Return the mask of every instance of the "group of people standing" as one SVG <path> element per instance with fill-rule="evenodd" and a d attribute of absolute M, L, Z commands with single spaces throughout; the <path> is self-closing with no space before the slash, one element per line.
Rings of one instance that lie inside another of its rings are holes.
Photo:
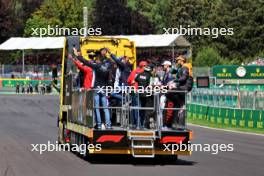
<path fill-rule="evenodd" d="M 17 83 L 15 89 L 16 93 L 18 94 L 22 93 L 23 94 L 34 94 L 32 93 L 39 94 L 43 94 L 50 93 L 52 92 L 52 88 L 51 84 L 34 84 L 34 85 L 31 83 L 25 84 L 21 84 Z"/>
<path fill-rule="evenodd" d="M 102 48 L 97 55 L 92 58 L 94 59 L 87 60 L 82 56 L 81 52 L 74 48 L 73 50 L 74 55 L 69 54 L 68 58 L 74 62 L 82 76 L 79 82 L 81 90 L 97 89 L 103 87 L 109 86 L 116 87 L 122 87 L 133 86 L 136 90 L 140 87 L 157 86 L 166 86 L 168 90 L 183 91 L 191 91 L 193 83 L 191 67 L 186 62 L 186 58 L 183 56 L 179 56 L 176 60 L 176 64 L 174 65 L 169 61 L 164 61 L 162 65 L 163 67 L 163 75 L 158 74 L 157 69 L 158 65 L 155 65 L 146 61 L 140 61 L 137 68 L 133 70 L 133 67 L 129 60 L 129 57 L 125 56 L 118 58 L 107 48 Z M 131 110 L 131 127 L 137 129 L 151 128 L 149 117 L 153 115 L 152 111 L 144 110 L 144 107 L 153 106 L 154 95 L 149 96 L 143 92 L 140 93 L 136 92 L 131 93 L 131 106 L 138 107 Z M 120 94 L 112 92 L 109 98 L 105 93 L 99 91 L 95 91 L 94 98 L 94 103 L 96 119 L 96 128 L 101 130 L 103 126 L 107 129 L 112 129 L 112 118 L 110 117 L 109 104 L 109 99 L 114 98 L 118 100 L 118 106 L 123 105 L 119 102 L 122 102 L 124 97 Z M 174 107 L 178 107 L 183 106 L 183 101 L 184 97 L 183 93 L 177 93 L 172 91 L 162 95 L 160 98 L 160 102 L 166 108 L 169 101 L 174 101 Z M 169 118 L 165 114 L 164 119 L 164 128 L 171 128 L 172 126 L 173 117 Z M 101 111 L 103 111 L 104 117 L 104 123 L 102 122 Z"/>

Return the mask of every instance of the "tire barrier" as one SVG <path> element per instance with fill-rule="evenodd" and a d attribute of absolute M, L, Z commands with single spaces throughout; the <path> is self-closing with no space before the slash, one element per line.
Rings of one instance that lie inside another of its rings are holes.
<path fill-rule="evenodd" d="M 235 108 L 231 108 L 212 106 L 197 104 L 189 104 L 187 105 L 188 115 L 188 119 L 206 121 L 212 124 L 221 125 L 231 127 L 243 128 L 247 128 L 264 129 L 264 110 L 239 109 Z"/>

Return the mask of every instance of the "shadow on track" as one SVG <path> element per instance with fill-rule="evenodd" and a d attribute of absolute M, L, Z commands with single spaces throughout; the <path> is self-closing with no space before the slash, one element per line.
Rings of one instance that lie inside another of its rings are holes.
<path fill-rule="evenodd" d="M 198 162 L 184 160 L 180 159 L 177 159 L 173 157 L 165 157 L 145 158 L 133 158 L 132 156 L 120 155 L 98 155 L 94 156 L 89 156 L 89 158 L 85 160 L 91 164 L 108 164 L 125 165 L 144 166 L 150 166 L 161 165 L 159 166 L 166 165 L 178 165 L 191 166 L 196 164 Z"/>

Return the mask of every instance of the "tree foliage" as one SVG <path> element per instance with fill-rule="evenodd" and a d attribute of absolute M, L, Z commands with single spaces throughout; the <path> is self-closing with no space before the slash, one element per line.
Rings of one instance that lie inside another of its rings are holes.
<path fill-rule="evenodd" d="M 1 36 L 0 41 L 1 43 L 9 37 L 9 33 L 13 33 L 15 28 L 15 24 L 14 11 L 14 5 L 13 1 L 0 0 L 0 38 Z"/>
<path fill-rule="evenodd" d="M 93 14 L 94 14 L 93 24 L 95 27 L 99 27 L 102 28 L 102 33 L 108 35 L 132 34 L 143 34 L 150 33 L 154 32 L 153 27 L 148 18 L 128 7 L 127 6 L 127 0 L 117 0 L 113 1 L 105 0 L 97 0 L 95 3 Z"/>
<path fill-rule="evenodd" d="M 32 17 L 27 20 L 25 27 L 25 32 L 24 30 L 25 35 L 31 35 L 32 33 L 32 29 L 30 28 L 47 28 L 49 24 L 52 27 L 58 27 L 77 28 L 81 28 L 83 25 L 82 21 L 83 21 L 82 15 L 83 13 L 83 8 L 82 8 L 84 4 L 83 0 L 55 0 L 57 1 L 49 0 L 45 0 L 44 2 L 38 10 L 33 13 Z"/>
<path fill-rule="evenodd" d="M 128 0 L 128 6 L 132 8 L 135 11 L 147 17 L 151 22 L 154 26 L 156 33 L 161 33 L 165 31 L 161 30 L 169 23 L 170 18 L 168 18 L 170 14 L 170 10 L 172 2 L 172 0 L 146 0 L 142 1 Z"/>
<path fill-rule="evenodd" d="M 219 35 L 216 39 L 209 36 L 200 35 L 185 36 L 192 44 L 194 59 L 195 60 L 198 53 L 201 49 L 208 47 L 216 48 L 222 58 L 228 58 L 230 62 L 240 63 L 245 62 L 255 57 L 264 50 L 264 5 L 263 1 L 259 0 L 254 1 L 250 0 L 146 0 L 142 1 L 132 0 L 115 0 L 113 1 L 105 0 L 13 0 L 0 0 L 0 20 L 1 42 L 12 36 L 20 36 L 22 35 L 29 36 L 32 32 L 31 28 L 53 26 L 76 28 L 82 27 L 82 7 L 87 6 L 89 10 L 89 27 L 101 27 L 103 35 L 137 34 L 164 33 L 163 28 L 177 28 L 181 25 L 185 27 L 206 28 L 233 28 L 234 35 Z"/>
<path fill-rule="evenodd" d="M 130 0 L 128 4 L 135 9 L 149 18 L 155 26 L 156 32 L 163 33 L 162 28 L 179 28 L 180 25 L 186 27 L 205 28 L 233 28 L 234 31 L 234 35 L 218 36 L 216 39 L 209 36 L 185 36 L 191 43 L 193 47 L 193 51 L 194 57 L 203 47 L 211 46 L 217 49 L 222 57 L 227 58 L 233 62 L 241 62 L 251 58 L 264 49 L 264 4 L 262 1 L 238 0 L 152 0 L 138 1 Z"/>
<path fill-rule="evenodd" d="M 225 57 L 239 60 L 241 62 L 247 58 L 256 55 L 259 51 L 264 49 L 264 3 L 259 1 L 237 0 L 239 1 L 222 0 L 221 3 L 214 7 L 212 12 L 209 16 L 207 23 L 209 26 L 213 26 L 229 28 L 234 28 L 234 35 L 230 36 L 221 36 L 216 39 L 212 40 L 208 41 L 219 50 L 221 55 Z"/>
<path fill-rule="evenodd" d="M 0 42 L 1 43 L 7 39 L 12 36 L 19 36 L 23 35 L 24 25 L 25 22 L 30 16 L 40 5 L 43 0 L 0 0 L 0 33 L 1 37 Z"/>
<path fill-rule="evenodd" d="M 198 52 L 196 57 L 195 60 L 194 64 L 200 66 L 212 66 L 220 64 L 223 64 L 224 62 L 224 61 L 219 54 L 218 51 L 213 48 L 209 47 L 205 47 L 203 48 Z"/>

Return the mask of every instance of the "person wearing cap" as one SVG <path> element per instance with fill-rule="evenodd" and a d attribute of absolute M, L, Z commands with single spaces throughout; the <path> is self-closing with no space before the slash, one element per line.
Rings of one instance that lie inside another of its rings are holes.
<path fill-rule="evenodd" d="M 164 61 L 162 65 L 163 65 L 164 75 L 161 82 L 163 83 L 161 84 L 166 86 L 168 83 L 169 82 L 174 79 L 173 78 L 173 77 L 171 73 L 171 69 L 172 63 L 169 61 Z"/>
<path fill-rule="evenodd" d="M 144 71 L 136 75 L 135 79 L 135 83 L 136 81 L 138 85 L 138 88 L 144 88 L 144 92 L 140 93 L 138 96 L 138 107 L 147 107 L 147 103 L 151 100 L 151 97 L 146 94 L 148 92 L 145 92 L 146 87 L 150 85 L 150 81 L 151 77 L 152 67 L 148 66 L 147 65 L 144 69 Z M 141 110 L 140 109 L 138 118 L 136 119 L 137 129 L 140 129 L 145 127 L 144 123 L 146 116 L 146 114 L 150 114 L 145 112 L 149 110 Z"/>
<path fill-rule="evenodd" d="M 138 74 L 143 72 L 145 67 L 149 64 L 145 61 L 140 61 L 139 65 L 140 66 L 136 68 L 136 69 L 131 72 L 127 80 L 128 85 L 133 86 L 135 86 L 136 89 L 138 85 L 137 84 L 134 79 L 136 78 L 134 77 Z"/>
<path fill-rule="evenodd" d="M 168 84 L 173 84 L 176 86 L 171 86 L 169 89 L 177 91 L 190 91 L 192 88 L 193 84 L 193 80 L 190 68 L 192 68 L 187 66 L 186 63 L 186 59 L 184 56 L 180 56 L 175 60 L 177 61 L 176 78 Z M 168 92 L 167 95 L 167 105 L 169 104 L 173 106 L 173 108 L 181 108 L 180 110 L 176 112 L 177 116 L 176 121 L 178 126 L 179 125 L 185 125 L 183 124 L 179 124 L 179 117 L 180 111 L 182 115 L 184 113 L 182 106 L 183 107 L 185 104 L 185 93 L 183 92 Z M 165 124 L 165 127 L 172 127 L 173 122 L 174 120 L 174 116 L 169 116 L 169 113 L 167 113 L 166 116 L 164 124 Z"/>
<path fill-rule="evenodd" d="M 191 91 L 191 90 L 193 86 L 193 80 L 192 69 L 191 64 L 187 63 L 186 62 L 186 58 L 184 56 L 180 55 L 176 60 L 177 62 L 178 70 L 176 76 L 177 88 L 179 90 L 187 91 Z"/>
<path fill-rule="evenodd" d="M 135 78 L 136 76 L 144 71 L 144 68 L 149 64 L 145 61 L 140 61 L 139 65 L 136 69 L 131 72 L 128 78 L 127 82 L 129 86 L 134 86 L 136 90 L 138 88 L 138 84 L 135 80 Z M 138 109 L 133 109 L 132 112 L 132 126 L 135 127 L 136 127 L 139 121 L 138 119 L 140 119 L 140 114 Z M 137 93 L 132 93 L 131 97 L 132 101 L 132 106 L 139 106 L 139 98 Z"/>
<path fill-rule="evenodd" d="M 164 73 L 162 78 L 161 80 L 161 84 L 164 86 L 168 86 L 168 83 L 174 79 L 172 74 L 171 73 L 171 69 L 172 63 L 169 61 L 165 61 L 161 64 L 163 65 L 163 69 Z M 160 105 L 161 109 L 165 108 L 167 100 L 166 96 L 168 95 L 164 94 L 162 96 L 161 94 L 160 101 Z M 163 110 L 161 110 L 160 113 L 159 117 L 162 118 L 163 118 Z"/>

